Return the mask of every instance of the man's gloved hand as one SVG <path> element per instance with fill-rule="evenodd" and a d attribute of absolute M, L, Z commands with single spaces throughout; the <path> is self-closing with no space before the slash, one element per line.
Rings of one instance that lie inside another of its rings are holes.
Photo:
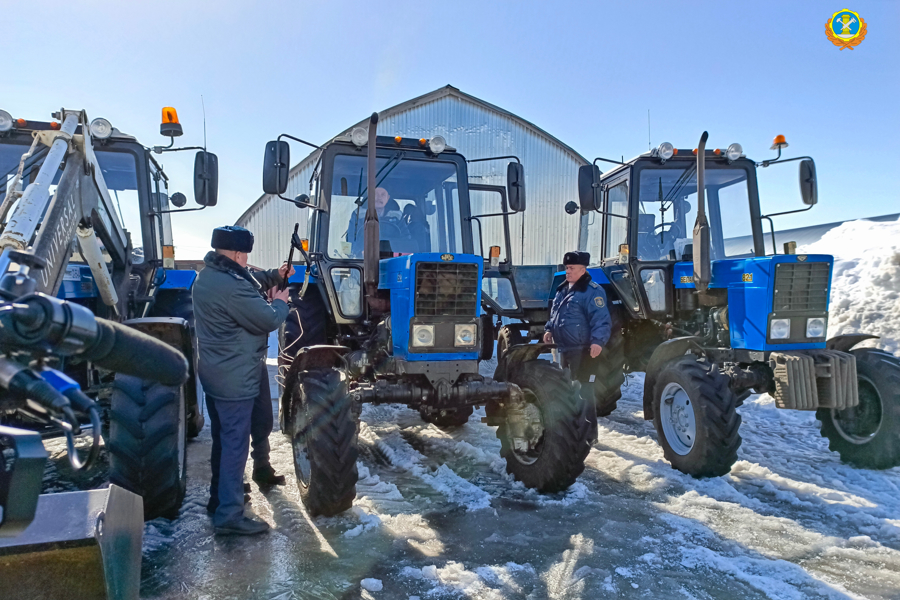
<path fill-rule="evenodd" d="M 592 344 L 590 348 L 590 354 L 591 358 L 595 358 L 599 356 L 600 355 L 602 351 L 602 347 L 600 345 L 596 344 Z"/>
<path fill-rule="evenodd" d="M 543 342 L 548 344 L 553 343 L 553 340 L 552 335 L 550 331 L 546 331 L 543 337 Z"/>
<path fill-rule="evenodd" d="M 292 265 L 288 265 L 286 261 L 278 270 L 279 274 L 282 279 L 286 279 L 294 275 L 296 271 Z"/>

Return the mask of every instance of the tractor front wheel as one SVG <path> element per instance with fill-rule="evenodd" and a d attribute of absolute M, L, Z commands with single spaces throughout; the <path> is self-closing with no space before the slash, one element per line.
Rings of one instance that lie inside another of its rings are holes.
<path fill-rule="evenodd" d="M 518 405 L 507 405 L 505 419 L 495 432 L 501 443 L 501 454 L 506 460 L 506 470 L 527 487 L 546 493 L 559 492 L 571 486 L 584 469 L 584 461 L 590 449 L 596 426 L 593 407 L 581 397 L 579 386 L 571 381 L 565 372 L 556 365 L 545 360 L 533 360 L 511 366 L 507 380 L 521 388 L 525 400 Z"/>
<path fill-rule="evenodd" d="M 348 392 L 347 377 L 343 371 L 336 369 L 317 369 L 299 373 L 293 389 L 289 390 L 293 405 L 292 443 L 295 469 L 301 500 L 313 516 L 333 516 L 350 508 L 355 497 L 358 477 L 357 461 L 358 453 L 357 424 L 352 411 L 352 399 Z"/>
<path fill-rule="evenodd" d="M 900 465 L 900 359 L 881 350 L 865 348 L 851 351 L 856 359 L 859 400 L 859 405 L 845 410 L 819 409 L 815 416 L 822 422 L 821 435 L 829 439 L 829 448 L 839 453 L 843 461 L 862 468 L 885 469 Z"/>
<path fill-rule="evenodd" d="M 715 365 L 699 361 L 693 357 L 687 357 L 668 363 L 656 378 L 653 396 L 655 425 L 664 456 L 675 469 L 695 477 L 715 477 L 727 474 L 736 461 L 741 439 L 738 432 L 742 417 L 737 412 L 737 398 L 729 387 L 729 378 L 721 373 Z"/>

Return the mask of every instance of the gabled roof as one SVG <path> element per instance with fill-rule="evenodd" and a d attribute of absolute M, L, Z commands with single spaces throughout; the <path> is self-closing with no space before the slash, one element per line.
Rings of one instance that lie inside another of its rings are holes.
<path fill-rule="evenodd" d="M 449 96 L 471 103 L 493 112 L 500 114 L 521 125 L 535 135 L 542 137 L 559 146 L 583 164 L 590 162 L 569 146 L 532 123 L 506 110 L 464 92 L 450 85 L 446 85 L 433 91 L 401 103 L 379 112 L 379 120 L 384 120 L 394 115 L 419 106 L 431 103 Z M 319 150 L 315 150 L 308 155 L 290 170 L 289 179 L 306 167 L 309 163 L 317 158 Z M 241 215 L 237 222 L 242 222 L 269 194 L 264 194 Z M 367 125 L 368 117 L 350 126 L 334 137 L 339 137 L 349 134 L 354 127 Z"/>

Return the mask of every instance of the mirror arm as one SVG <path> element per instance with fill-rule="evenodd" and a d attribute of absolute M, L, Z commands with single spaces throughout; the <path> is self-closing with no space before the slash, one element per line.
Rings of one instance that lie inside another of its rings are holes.
<path fill-rule="evenodd" d="M 759 218 L 763 219 L 770 219 L 772 217 L 803 212 L 807 211 L 813 208 L 814 205 L 808 205 L 806 208 L 776 213 L 773 213 L 768 215 L 764 215 Z"/>
<path fill-rule="evenodd" d="M 466 218 L 466 220 L 476 220 L 479 218 L 485 217 L 504 216 L 514 215 L 518 213 L 515 212 L 502 212 L 498 213 L 494 213 L 475 215 Z"/>
<path fill-rule="evenodd" d="M 521 164 L 520 159 L 516 156 L 511 155 L 509 156 L 501 156 L 484 158 L 474 159 L 467 159 L 466 162 L 469 163 L 491 161 L 498 160 L 511 159 L 515 160 L 517 163 Z"/>
<path fill-rule="evenodd" d="M 187 147 L 173 148 L 171 143 L 169 147 L 162 147 L 156 146 L 152 148 L 153 153 L 161 154 L 165 152 L 174 152 L 192 150 L 201 150 L 206 151 L 206 147 Z M 174 144 L 174 137 L 173 142 Z"/>
<path fill-rule="evenodd" d="M 147 214 L 150 216 L 164 214 L 186 212 L 190 212 L 199 211 L 207 208 L 207 206 L 203 206 L 199 208 L 183 209 L 177 209 L 156 211 L 152 211 Z"/>
<path fill-rule="evenodd" d="M 287 138 L 309 146 L 317 149 L 321 150 L 321 147 L 312 143 L 306 141 L 292 136 L 287 134 L 280 134 L 276 140 L 279 141 L 283 138 Z"/>
<path fill-rule="evenodd" d="M 779 152 L 779 158 L 773 159 L 768 161 L 764 161 L 756 164 L 757 167 L 762 167 L 764 168 L 770 166 L 773 162 L 779 161 L 779 164 L 785 163 L 793 161 L 806 159 L 813 160 L 812 157 L 807 156 L 803 156 L 780 160 L 780 150 Z"/>
<path fill-rule="evenodd" d="M 592 164 L 596 165 L 597 161 L 602 161 L 614 164 L 621 165 L 625 165 L 626 163 L 609 159 L 607 159 L 600 157 L 598 157 L 593 160 Z"/>

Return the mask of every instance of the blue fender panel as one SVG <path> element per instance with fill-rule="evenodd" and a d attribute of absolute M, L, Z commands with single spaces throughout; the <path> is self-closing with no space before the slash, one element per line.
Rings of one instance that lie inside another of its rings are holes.
<path fill-rule="evenodd" d="M 194 283 L 197 277 L 197 272 L 192 270 L 164 270 L 165 277 L 164 281 L 159 288 L 161 290 L 191 290 Z"/>

